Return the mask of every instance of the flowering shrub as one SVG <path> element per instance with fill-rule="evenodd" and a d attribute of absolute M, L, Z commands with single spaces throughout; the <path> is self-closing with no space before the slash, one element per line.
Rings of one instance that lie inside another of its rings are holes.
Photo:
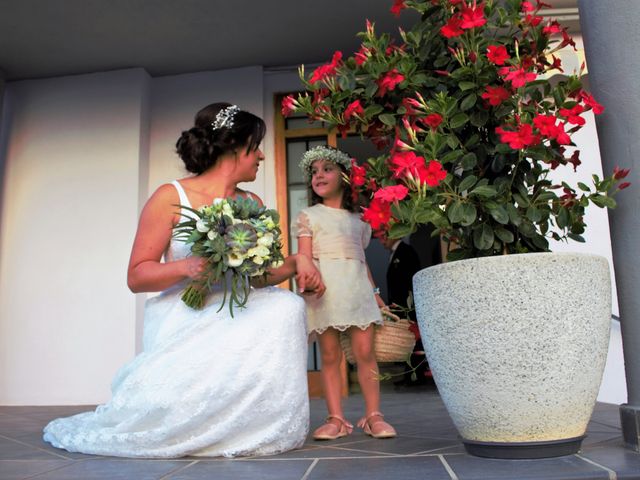
<path fill-rule="evenodd" d="M 354 130 L 369 138 L 379 148 L 391 151 L 352 168 L 351 183 L 354 195 L 364 194 L 368 201 L 362 217 L 377 231 L 398 238 L 415 231 L 420 224 L 431 224 L 450 245 L 448 260 L 497 254 L 548 251 L 550 239 L 583 241 L 585 207 L 591 202 L 600 207 L 615 208 L 614 194 L 630 185 L 620 182 L 629 172 L 617 169 L 603 180 L 594 174 L 593 185 L 551 182 L 549 172 L 558 168 L 577 168 L 580 164 L 579 151 L 575 149 L 570 136 L 585 124 L 584 112 L 602 113 L 603 107 L 581 87 L 580 72 L 557 81 L 549 79 L 552 73 L 564 71 L 556 52 L 563 47 L 576 45 L 556 20 L 544 20 L 539 11 L 548 6 L 539 0 L 472 1 L 468 0 L 395 0 L 391 11 L 398 16 L 405 9 L 415 9 L 422 18 L 408 31 L 399 30 L 402 43 L 398 44 L 387 34 L 377 35 L 373 24 L 367 22 L 359 51 L 347 59 L 337 51 L 329 64 L 323 65 L 307 77 L 302 66 L 299 73 L 307 92 L 285 98 L 281 107 L 285 116 L 298 111 L 338 129 L 342 135 Z"/>
<path fill-rule="evenodd" d="M 214 285 L 221 282 L 224 288 L 224 296 L 219 311 L 223 308 L 227 297 L 227 283 L 224 276 L 229 271 L 231 287 L 229 307 L 232 318 L 234 305 L 242 308 L 246 303 L 250 292 L 249 278 L 266 275 L 267 268 L 280 266 L 283 262 L 281 250 L 281 232 L 278 224 L 279 216 L 275 210 L 270 210 L 260 206 L 254 199 L 238 197 L 234 199 L 217 199 L 211 204 L 196 210 L 186 206 L 179 206 L 194 214 L 174 227 L 174 236 L 190 245 L 192 254 L 208 259 L 206 271 L 202 279 L 194 280 L 187 286 L 181 298 L 191 308 L 200 309 L 204 306 L 207 295 Z"/>

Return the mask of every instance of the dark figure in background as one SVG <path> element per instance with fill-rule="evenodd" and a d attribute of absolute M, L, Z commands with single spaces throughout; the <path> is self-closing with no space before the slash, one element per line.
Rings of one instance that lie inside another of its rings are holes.
<path fill-rule="evenodd" d="M 399 239 L 393 239 L 382 236 L 381 241 L 385 248 L 392 251 L 386 273 L 387 289 L 387 305 L 391 306 L 395 304 L 404 308 L 408 308 L 408 299 L 412 294 L 412 279 L 414 274 L 422 268 L 419 256 L 413 247 Z M 418 339 L 414 348 L 414 353 L 411 357 L 412 366 L 420 365 L 416 370 L 416 379 L 412 380 L 409 372 L 399 384 L 414 385 L 426 383 L 430 378 L 430 372 L 425 359 L 422 341 Z M 415 310 L 413 310 L 405 317 L 416 321 Z"/>

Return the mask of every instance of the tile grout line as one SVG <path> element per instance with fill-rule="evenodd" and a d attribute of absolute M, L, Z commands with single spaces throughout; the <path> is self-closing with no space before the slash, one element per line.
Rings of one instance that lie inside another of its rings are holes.
<path fill-rule="evenodd" d="M 584 461 L 602 469 L 608 472 L 609 478 L 609 480 L 617 480 L 617 473 L 613 470 L 607 467 L 589 459 L 582 456 L 578 454 L 575 454 L 575 457 L 579 458 Z"/>
<path fill-rule="evenodd" d="M 311 472 L 319 461 L 319 458 L 316 458 L 308 468 L 305 472 L 303 476 L 302 475 L 301 480 L 307 480 Z"/>
<path fill-rule="evenodd" d="M 77 461 L 71 460 L 70 463 L 48 470 L 32 475 L 33 476 L 24 477 L 24 480 L 35 479 L 36 479 L 42 475 L 43 475 L 63 469 L 75 464 L 84 462 L 84 460 L 80 460 L 76 462 Z"/>
<path fill-rule="evenodd" d="M 201 460 L 195 460 L 185 465 L 181 466 L 169 472 L 158 478 L 158 480 L 163 480 L 168 479 L 175 474 L 186 469 L 199 462 Z"/>
<path fill-rule="evenodd" d="M 442 454 L 437 455 L 437 456 L 440 460 L 443 466 L 446 470 L 447 472 L 450 476 L 451 480 L 459 480 L 457 476 L 446 460 Z"/>
<path fill-rule="evenodd" d="M 18 444 L 20 445 L 29 447 L 46 453 L 53 456 L 66 460 L 75 460 L 71 458 L 63 456 L 63 455 L 48 451 L 48 450 L 32 445 L 0 434 L 0 438 L 2 438 Z"/>

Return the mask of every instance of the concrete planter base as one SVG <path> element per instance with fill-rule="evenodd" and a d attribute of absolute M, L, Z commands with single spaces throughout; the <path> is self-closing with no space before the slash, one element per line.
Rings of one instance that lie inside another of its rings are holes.
<path fill-rule="evenodd" d="M 487 452 L 493 444 L 497 458 L 536 458 L 531 452 L 538 452 L 538 458 L 573 453 L 578 449 L 595 404 L 607 355 L 611 310 L 611 292 L 609 266 L 605 258 L 592 255 L 564 253 L 536 253 L 472 259 L 442 264 L 422 270 L 414 276 L 414 294 L 419 327 L 433 376 L 445 405 L 470 453 Z M 519 457 L 511 451 L 519 445 L 531 451 L 525 457 Z M 552 447 L 554 443 L 558 445 L 557 454 Z"/>

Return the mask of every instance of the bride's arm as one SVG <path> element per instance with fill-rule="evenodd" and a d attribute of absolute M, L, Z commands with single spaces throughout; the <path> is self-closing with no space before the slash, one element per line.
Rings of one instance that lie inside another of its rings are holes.
<path fill-rule="evenodd" d="M 171 239 L 174 224 L 177 218 L 177 209 L 175 205 L 180 202 L 175 188 L 170 185 L 162 185 L 150 198 L 145 205 L 141 214 L 135 239 L 132 248 L 127 274 L 127 285 L 133 293 L 161 291 L 187 278 L 196 278 L 203 273 L 206 261 L 198 257 L 189 257 L 177 261 L 162 263 L 161 258 Z"/>

